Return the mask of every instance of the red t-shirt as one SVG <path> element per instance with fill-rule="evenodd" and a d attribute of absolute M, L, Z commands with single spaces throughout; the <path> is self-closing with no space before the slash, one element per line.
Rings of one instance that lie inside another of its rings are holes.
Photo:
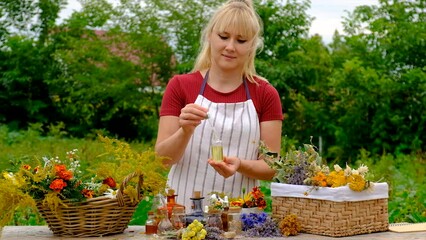
<path fill-rule="evenodd" d="M 169 81 L 164 94 L 160 111 L 160 116 L 179 116 L 183 107 L 190 103 L 194 103 L 200 91 L 201 85 L 202 87 L 203 78 L 200 72 L 195 72 L 187 74 L 176 75 Z M 281 103 L 279 95 L 277 91 L 270 83 L 256 78 L 258 85 L 247 81 L 250 94 L 256 109 L 258 116 L 260 122 L 283 119 Z M 203 96 L 213 102 L 220 103 L 230 103 L 243 102 L 247 100 L 244 84 L 241 84 L 238 88 L 231 92 L 227 93 L 222 93 L 215 90 L 207 84 L 206 85 Z"/>

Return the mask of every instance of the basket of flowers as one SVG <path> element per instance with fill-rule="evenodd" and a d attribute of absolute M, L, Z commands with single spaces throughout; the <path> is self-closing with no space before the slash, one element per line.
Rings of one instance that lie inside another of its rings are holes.
<path fill-rule="evenodd" d="M 267 206 L 264 193 L 262 192 L 260 187 L 256 186 L 254 187 L 253 187 L 251 191 L 245 193 L 245 189 L 243 189 L 243 197 L 241 198 L 235 198 L 231 199 L 230 204 L 231 207 L 241 207 L 242 214 L 243 213 L 259 212 L 263 212 L 263 211 Z"/>
<path fill-rule="evenodd" d="M 4 172 L 0 182 L 0 187 L 5 186 L 0 197 L 4 201 L 11 200 L 9 207 L 0 205 L 4 217 L 0 225 L 6 224 L 13 215 L 16 207 L 33 207 L 37 209 L 55 235 L 70 237 L 99 237 L 123 232 L 127 227 L 137 206 L 143 197 L 155 194 L 164 189 L 166 184 L 165 174 L 167 170 L 155 153 L 150 150 L 140 153 L 132 150 L 128 144 L 118 140 L 100 137 L 107 151 L 101 156 L 108 161 L 101 161 L 92 171 L 88 170 L 84 174 L 80 169 L 80 163 L 77 149 L 67 152 L 65 157 L 45 157 L 22 164 L 16 172 Z"/>
<path fill-rule="evenodd" d="M 289 215 L 296 215 L 298 220 L 301 224 L 301 232 L 337 237 L 384 231 L 388 230 L 388 185 L 384 183 L 375 183 L 368 181 L 368 167 L 363 165 L 356 169 L 347 166 L 344 169 L 338 165 L 334 165 L 333 169 L 321 164 L 321 158 L 313 145 L 305 144 L 303 148 L 293 149 L 281 157 L 268 154 L 268 150 L 265 146 L 261 146 L 260 150 L 269 166 L 277 171 L 271 184 L 272 208 L 272 213 L 275 218 L 283 218 Z"/>

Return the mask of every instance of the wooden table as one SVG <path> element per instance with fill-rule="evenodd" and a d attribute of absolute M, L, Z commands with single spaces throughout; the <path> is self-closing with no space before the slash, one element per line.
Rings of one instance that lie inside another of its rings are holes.
<path fill-rule="evenodd" d="M 106 240 L 143 239 L 160 239 L 162 237 L 145 235 L 143 226 L 129 226 L 123 234 L 118 234 L 104 237 L 78 238 L 70 238 L 54 236 L 47 226 L 6 226 L 3 230 L 0 239 L 9 240 L 40 240 L 63 239 L 74 239 L 85 240 L 102 239 Z M 328 239 L 349 240 L 359 240 L 357 239 L 366 240 L 426 240 L 426 232 L 421 232 L 399 233 L 388 231 L 387 232 L 383 232 L 336 238 L 302 233 L 297 236 L 278 238 L 272 238 L 270 239 L 296 240 L 301 239 L 308 240 L 324 240 Z M 261 238 L 252 238 L 256 240 Z M 247 238 L 239 238 L 242 239 L 249 239 Z"/>

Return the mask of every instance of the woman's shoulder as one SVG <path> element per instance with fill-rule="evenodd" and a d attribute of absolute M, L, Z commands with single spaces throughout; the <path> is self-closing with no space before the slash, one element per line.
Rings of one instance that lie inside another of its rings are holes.
<path fill-rule="evenodd" d="M 269 91 L 267 92 L 273 91 L 271 92 L 276 91 L 275 87 L 268 81 L 260 77 L 255 76 L 254 79 L 255 83 L 250 82 L 249 86 L 257 90 L 258 91 Z"/>
<path fill-rule="evenodd" d="M 201 73 L 198 71 L 194 72 L 181 74 L 175 74 L 171 80 L 181 82 L 187 82 L 194 81 L 192 82 L 203 81 Z"/>

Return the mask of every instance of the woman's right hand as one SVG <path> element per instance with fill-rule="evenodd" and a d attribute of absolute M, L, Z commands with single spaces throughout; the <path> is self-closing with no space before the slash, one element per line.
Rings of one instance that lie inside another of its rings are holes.
<path fill-rule="evenodd" d="M 208 109 L 196 104 L 190 103 L 192 104 L 187 104 L 183 109 L 182 107 L 181 112 L 179 116 L 179 124 L 182 129 L 185 133 L 193 133 L 195 129 L 195 127 L 199 125 L 201 121 L 207 118 L 207 115 Z"/>

